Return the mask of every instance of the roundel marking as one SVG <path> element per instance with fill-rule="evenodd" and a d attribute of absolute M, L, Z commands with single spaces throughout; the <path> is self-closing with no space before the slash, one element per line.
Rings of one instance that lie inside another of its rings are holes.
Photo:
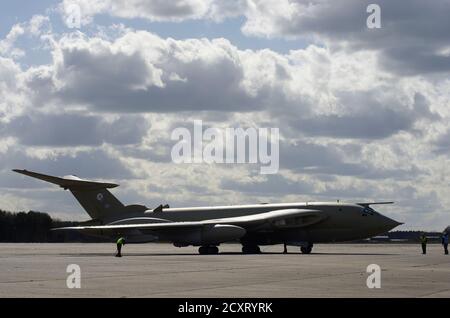
<path fill-rule="evenodd" d="M 102 193 L 98 193 L 96 197 L 98 201 L 104 200 L 103 199 L 103 194 Z"/>

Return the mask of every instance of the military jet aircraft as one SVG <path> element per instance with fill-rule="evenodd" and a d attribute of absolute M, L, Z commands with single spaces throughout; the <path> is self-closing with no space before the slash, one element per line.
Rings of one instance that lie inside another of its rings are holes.
<path fill-rule="evenodd" d="M 299 246 L 303 254 L 310 254 L 314 243 L 346 241 L 366 238 L 386 232 L 402 224 L 375 211 L 370 206 L 376 204 L 388 204 L 392 202 L 351 203 L 337 202 L 311 202 L 195 207 L 171 208 L 167 205 L 161 205 L 153 209 L 140 205 L 123 205 L 108 189 L 117 187 L 117 184 L 85 180 L 72 176 L 58 177 L 25 170 L 14 169 L 13 171 L 58 185 L 62 188 L 71 192 L 92 219 L 79 226 L 60 228 L 55 230 L 76 230 L 87 234 L 114 238 L 125 236 L 127 242 L 139 243 L 160 241 L 173 243 L 176 247 L 199 246 L 199 254 L 217 254 L 219 244 L 227 242 L 240 242 L 244 254 L 260 253 L 260 245 L 283 244 Z"/>

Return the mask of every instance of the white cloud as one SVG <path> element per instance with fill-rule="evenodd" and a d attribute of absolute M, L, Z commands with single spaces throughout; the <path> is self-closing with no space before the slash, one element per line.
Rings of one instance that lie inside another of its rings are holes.
<path fill-rule="evenodd" d="M 370 52 L 359 52 L 345 55 L 312 45 L 304 49 L 281 54 L 268 49 L 258 51 L 240 50 L 225 39 L 192 39 L 184 40 L 164 39 L 146 31 L 129 31 L 115 39 L 105 39 L 98 36 L 89 37 L 78 32 L 63 36 L 53 42 L 53 61 L 52 65 L 30 68 L 25 72 L 24 80 L 36 105 L 65 103 L 67 107 L 83 108 L 89 111 L 124 112 L 143 112 L 208 111 L 268 111 L 278 119 L 295 114 L 308 118 L 324 115 L 333 117 L 345 115 L 349 119 L 361 120 L 371 116 L 375 126 L 378 120 L 391 120 L 391 125 L 386 121 L 386 133 L 373 132 L 374 137 L 385 137 L 402 130 L 409 130 L 417 118 L 413 116 L 415 95 L 419 93 L 427 100 L 430 96 L 417 85 L 404 88 L 406 81 L 399 81 L 396 77 L 376 70 L 376 60 Z M 343 122 L 346 132 L 340 135 L 355 137 L 364 127 L 354 130 Z M 315 134 L 312 130 L 305 125 L 306 132 Z"/>
<path fill-rule="evenodd" d="M 436 0 L 431 3 L 420 0 L 413 0 L 407 5 L 400 1 L 381 0 L 377 2 L 381 9 L 382 28 L 373 30 L 367 27 L 366 22 L 368 15 L 366 9 L 371 0 L 352 0 L 336 1 L 314 0 L 232 0 L 228 1 L 210 0 L 181 0 L 177 1 L 145 0 L 124 1 L 120 0 L 63 0 L 61 11 L 74 3 L 80 6 L 84 23 L 91 23 L 95 14 L 108 14 L 115 17 L 128 18 L 143 18 L 152 21 L 174 21 L 178 22 L 195 19 L 209 20 L 220 22 L 228 18 L 241 17 L 245 19 L 241 28 L 244 35 L 268 38 L 302 39 L 330 47 L 353 51 L 358 50 L 372 50 L 379 53 L 379 61 L 384 70 L 410 76 L 420 74 L 449 72 L 450 58 L 448 54 L 449 29 L 450 25 L 446 14 L 450 9 L 450 4 L 445 0 Z"/>
<path fill-rule="evenodd" d="M 21 113 L 25 106 L 27 99 L 22 93 L 22 87 L 20 83 L 21 82 L 20 78 L 23 74 L 20 65 L 10 58 L 5 58 L 0 56 L 0 123 L 8 120 L 12 117 Z"/>
<path fill-rule="evenodd" d="M 9 57 L 17 58 L 21 57 L 25 55 L 24 51 L 18 48 L 14 47 L 15 42 L 19 37 L 25 33 L 25 32 L 24 28 L 19 24 L 17 24 L 12 27 L 10 31 L 4 39 L 0 41 L 0 54 L 4 55 L 5 56 L 11 56 Z"/>
<path fill-rule="evenodd" d="M 18 23 L 12 26 L 9 32 L 4 39 L 0 40 L 0 55 L 16 59 L 23 57 L 26 53 L 24 50 L 16 46 L 16 43 L 19 38 L 23 36 L 38 37 L 45 33 L 50 33 L 49 18 L 41 15 L 34 15 L 29 21 L 22 23 Z"/>
<path fill-rule="evenodd" d="M 381 9 L 381 20 L 382 27 L 378 29 L 369 29 L 366 25 L 366 20 L 369 14 L 365 10 L 372 1 L 368 0 L 354 0 L 334 1 L 316 0 L 312 1 L 300 0 L 293 1 L 289 0 L 274 1 L 260 0 L 248 0 L 246 8 L 241 12 L 246 19 L 242 27 L 242 32 L 248 36 L 252 36 L 272 38 L 279 37 L 289 39 L 305 39 L 335 49 L 341 49 L 347 52 L 352 52 L 360 50 L 371 50 L 377 52 L 380 65 L 387 71 L 409 76 L 430 73 L 446 73 L 450 72 L 448 48 L 450 22 L 446 15 L 450 8 L 450 3 L 445 0 L 438 0 L 431 3 L 420 0 L 409 1 L 407 5 L 400 1 L 381 0 L 377 2 Z"/>
<path fill-rule="evenodd" d="M 65 21 L 73 14 L 73 8 L 76 4 L 80 10 L 81 16 L 81 24 L 84 25 L 91 23 L 94 15 L 101 14 L 108 14 L 117 17 L 129 19 L 138 18 L 143 18 L 152 21 L 163 21 L 180 22 L 187 19 L 199 19 L 205 17 L 212 3 L 212 0 L 174 0 L 172 1 L 158 0 L 75 0 L 64 0 L 59 7 Z"/>
<path fill-rule="evenodd" d="M 174 206 L 190 205 L 293 201 L 315 199 L 392 199 L 400 202 L 392 211 L 397 218 L 414 226 L 425 224 L 437 230 L 446 217 L 443 207 L 450 205 L 448 196 L 449 154 L 448 138 L 450 109 L 449 80 L 433 72 L 415 70 L 415 76 L 401 76 L 394 64 L 392 70 L 384 68 L 389 61 L 388 39 L 376 39 L 381 46 L 370 45 L 359 35 L 345 30 L 355 25 L 348 21 L 341 26 L 335 18 L 343 15 L 331 2 L 313 1 L 311 5 L 294 2 L 268 2 L 251 7 L 256 1 L 216 2 L 174 2 L 155 7 L 156 1 L 135 1 L 124 11 L 122 1 L 78 1 L 82 7 L 84 23 L 92 23 L 94 14 L 110 14 L 130 19 L 139 17 L 155 21 L 181 21 L 185 19 L 212 19 L 218 23 L 229 17 L 246 16 L 242 30 L 249 36 L 302 37 L 310 30 L 315 42 L 305 48 L 282 53 L 271 47 L 261 50 L 243 50 L 224 38 L 210 39 L 182 39 L 164 38 L 148 31 L 134 30 L 125 25 L 105 27 L 95 34 L 52 32 L 45 17 L 36 17 L 26 24 L 18 24 L 2 42 L 8 53 L 14 48 L 18 38 L 28 33 L 46 43 L 51 54 L 49 63 L 27 67 L 8 55 L 0 58 L 0 172 L 2 177 L 0 203 L 16 198 L 25 197 L 17 207 L 35 206 L 39 200 L 32 193 L 18 192 L 14 184 L 23 182 L 10 176 L 10 169 L 17 166 L 58 174 L 76 173 L 83 177 L 102 177 L 116 180 L 123 185 L 116 191 L 125 203 L 139 202 L 152 206 L 166 202 Z M 281 139 L 280 175 L 261 177 L 254 167 L 242 165 L 175 165 L 170 162 L 170 131 L 177 126 L 190 127 L 194 119 L 203 119 L 205 126 L 280 127 Z M 40 208 L 51 210 L 53 198 L 64 212 L 82 211 L 72 202 L 66 201 L 64 193 L 45 190 L 45 203 Z M 441 48 L 440 39 L 437 35 L 430 42 L 434 48 Z M 410 33 L 397 31 L 397 36 Z"/>

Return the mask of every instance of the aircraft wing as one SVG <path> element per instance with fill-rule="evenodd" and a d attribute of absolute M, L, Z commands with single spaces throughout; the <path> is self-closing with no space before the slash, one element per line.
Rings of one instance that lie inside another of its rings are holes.
<path fill-rule="evenodd" d="M 371 205 L 379 205 L 390 204 L 394 204 L 394 202 L 390 201 L 384 201 L 382 202 L 371 202 L 355 203 L 358 205 L 368 207 Z"/>
<path fill-rule="evenodd" d="M 120 231 L 129 230 L 145 230 L 156 231 L 176 229 L 191 228 L 207 226 L 228 225 L 241 227 L 245 229 L 254 228 L 261 228 L 300 227 L 308 226 L 319 222 L 325 219 L 326 215 L 320 211 L 308 209 L 281 209 L 262 213 L 242 216 L 212 219 L 197 221 L 164 222 L 152 223 L 130 224 L 121 224 L 90 226 L 82 226 L 58 228 L 53 230 L 77 230 L 81 231 L 104 230 Z"/>

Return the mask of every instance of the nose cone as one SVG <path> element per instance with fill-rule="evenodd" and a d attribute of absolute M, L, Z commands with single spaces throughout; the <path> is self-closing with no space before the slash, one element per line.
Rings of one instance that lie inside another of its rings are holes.
<path fill-rule="evenodd" d="M 399 222 L 385 216 L 382 216 L 381 225 L 385 230 L 386 231 L 392 230 L 393 229 L 398 226 L 404 224 L 400 222 Z"/>

